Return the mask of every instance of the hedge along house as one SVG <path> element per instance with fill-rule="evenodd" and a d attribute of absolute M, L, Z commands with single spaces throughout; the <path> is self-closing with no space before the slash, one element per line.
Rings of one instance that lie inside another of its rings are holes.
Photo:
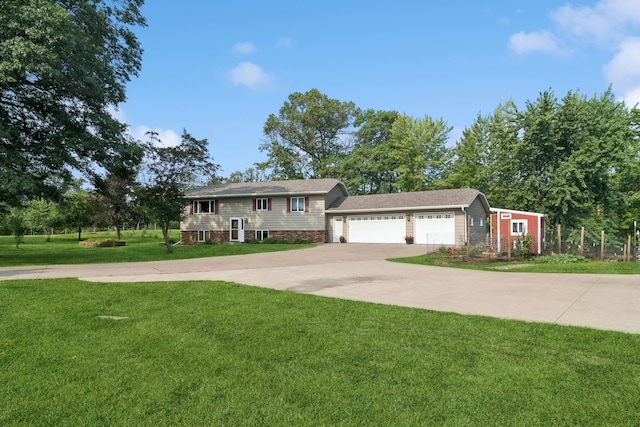
<path fill-rule="evenodd" d="M 326 242 L 326 230 L 325 211 L 337 198 L 347 196 L 348 192 L 346 188 L 340 181 L 333 179 L 318 179 L 244 183 L 237 183 L 199 187 L 184 194 L 189 201 L 181 225 L 181 241 L 185 244 L 210 241 L 217 242 L 247 242 L 253 239 L 261 241 L 267 238 L 292 241 L 296 239 L 304 239 L 317 243 Z"/>
<path fill-rule="evenodd" d="M 496 208 L 492 208 L 490 220 L 490 245 L 500 253 L 506 251 L 508 245 L 514 245 L 517 239 L 525 235 L 533 236 L 533 240 L 530 250 L 532 254 L 542 254 L 546 245 L 545 226 L 545 221 L 546 215 L 538 213 Z"/>
<path fill-rule="evenodd" d="M 339 197 L 327 210 L 327 217 L 329 241 L 336 242 L 343 236 L 350 243 L 404 243 L 407 236 L 412 236 L 415 244 L 427 244 L 435 247 L 442 246 L 462 246 L 470 242 L 471 244 L 486 243 L 487 234 L 485 221 L 488 217 L 490 207 L 484 194 L 474 189 L 467 189 L 440 190 Z"/>

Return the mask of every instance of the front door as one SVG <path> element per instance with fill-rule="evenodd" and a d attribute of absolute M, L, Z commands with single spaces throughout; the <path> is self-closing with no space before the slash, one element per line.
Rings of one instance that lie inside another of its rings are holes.
<path fill-rule="evenodd" d="M 340 242 L 340 238 L 343 234 L 343 217 L 334 217 L 333 222 L 333 240 L 332 238 L 333 243 L 337 243 Z"/>
<path fill-rule="evenodd" d="M 230 241 L 244 242 L 244 218 L 230 218 Z"/>

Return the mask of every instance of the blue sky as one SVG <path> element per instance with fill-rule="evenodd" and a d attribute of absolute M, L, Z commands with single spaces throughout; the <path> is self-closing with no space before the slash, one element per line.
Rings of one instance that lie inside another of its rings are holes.
<path fill-rule="evenodd" d="M 136 31 L 145 51 L 140 76 L 128 83 L 127 102 L 114 114 L 129 124 L 132 135 L 142 138 L 146 130 L 156 130 L 165 143 L 176 144 L 184 127 L 195 137 L 209 139 L 212 156 L 221 166 L 220 176 L 245 169 L 267 157 L 257 149 L 263 139 L 262 128 L 269 114 L 276 114 L 291 93 L 316 89 L 334 99 L 353 102 L 362 109 L 394 110 L 411 116 L 441 118 L 454 127 L 449 141 L 452 146 L 479 113 L 490 114 L 499 104 L 512 98 L 520 108 L 549 88 L 560 98 L 575 89 L 588 96 L 604 92 L 611 83 L 615 96 L 633 106 L 640 100 L 640 0 L 561 1 L 553 0 L 520 1 L 506 0 L 431 2 L 415 0 L 377 1 L 247 1 L 189 0 L 182 2 L 147 1 L 142 10 L 149 27 Z"/>

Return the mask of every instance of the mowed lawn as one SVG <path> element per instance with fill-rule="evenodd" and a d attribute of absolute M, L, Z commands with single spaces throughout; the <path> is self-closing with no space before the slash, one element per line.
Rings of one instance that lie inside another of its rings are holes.
<path fill-rule="evenodd" d="M 325 426 L 456 425 L 581 425 L 637 426 L 640 422 L 640 335 L 460 315 L 334 299 L 218 282 L 100 284 L 61 279 L 0 282 L 0 425 L 76 426 L 81 425 L 203 425 Z"/>
<path fill-rule="evenodd" d="M 88 247 L 80 246 L 76 234 L 60 234 L 51 236 L 47 242 L 47 235 L 24 236 L 24 242 L 16 249 L 14 236 L 0 236 L 0 267 L 32 265 L 78 264 L 153 261 L 170 260 L 231 255 L 239 255 L 263 252 L 279 251 L 312 247 L 310 244 L 219 244 L 173 245 L 173 253 L 168 253 L 160 231 L 123 231 L 121 240 L 125 241 L 126 245 L 119 247 Z M 108 239 L 117 240 L 116 232 L 82 233 L 83 240 L 103 241 Z M 179 231 L 173 229 L 170 236 L 174 241 L 179 241 Z"/>

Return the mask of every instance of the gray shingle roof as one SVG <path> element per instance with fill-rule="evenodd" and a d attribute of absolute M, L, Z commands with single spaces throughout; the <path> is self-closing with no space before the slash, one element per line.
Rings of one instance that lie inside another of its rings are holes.
<path fill-rule="evenodd" d="M 186 198 L 212 197 L 225 197 L 242 196 L 265 195 L 306 194 L 325 194 L 332 190 L 336 185 L 344 186 L 338 179 L 316 179 L 314 180 L 299 180 L 239 183 L 224 184 L 214 185 L 196 188 L 185 193 Z"/>
<path fill-rule="evenodd" d="M 484 195 L 477 190 L 469 188 L 464 189 L 439 190 L 399 193 L 395 193 L 341 197 L 336 200 L 327 210 L 327 212 L 339 212 L 378 211 L 411 208 L 457 208 L 470 206 L 477 197 L 481 197 L 488 210 L 489 206 Z"/>

